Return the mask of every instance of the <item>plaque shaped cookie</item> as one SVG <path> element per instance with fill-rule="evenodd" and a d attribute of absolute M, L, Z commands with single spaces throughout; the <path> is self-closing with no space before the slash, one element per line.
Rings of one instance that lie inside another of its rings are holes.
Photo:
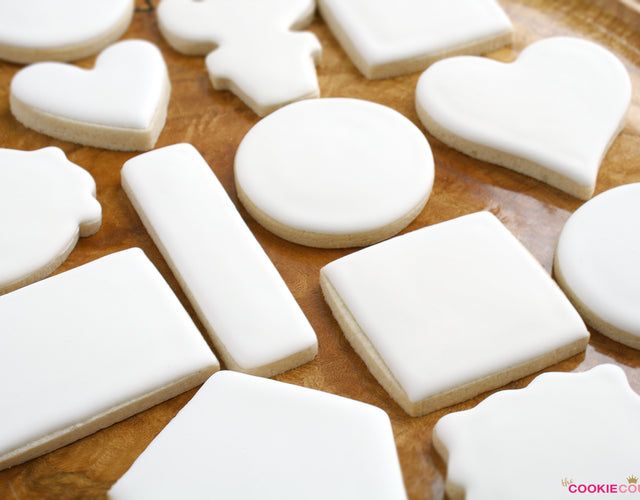
<path fill-rule="evenodd" d="M 264 118 L 249 131 L 240 144 L 235 159 L 235 180 L 239 198 L 250 214 L 267 229 L 288 240 L 313 247 L 330 248 L 362 246 L 381 241 L 401 231 L 422 211 L 431 192 L 434 175 L 433 155 L 424 134 L 410 121 L 398 112 L 385 106 L 363 100 L 340 98 L 308 100 L 291 104 Z"/>
<path fill-rule="evenodd" d="M 68 61 L 82 58 L 96 53 L 119 38 L 127 29 L 131 21 L 134 10 L 134 0 L 15 0 L 0 1 L 0 59 L 18 63 L 29 63 L 39 61 Z"/>
<path fill-rule="evenodd" d="M 535 259 L 509 231 L 490 212 L 479 212 L 402 235 L 343 257 L 322 268 L 320 281 L 325 298 L 348 340 L 380 383 L 408 414 L 417 416 L 454 404 L 544 368 L 583 351 L 590 336 L 579 315 L 557 285 Z"/>
<path fill-rule="evenodd" d="M 195 500 L 218 498 L 227 500 L 264 499 L 292 500 L 297 499 L 317 500 L 332 499 L 405 500 L 406 496 L 389 418 L 385 412 L 371 405 L 315 390 L 229 371 L 214 374 L 155 439 L 111 489 L 108 495 L 115 500 L 130 499 L 187 498 Z"/>
<path fill-rule="evenodd" d="M 201 383 L 220 367 L 218 362 L 189 316 L 160 274 L 140 249 L 130 249 L 109 255 L 0 297 L 0 377 L 6 382 L 0 385 L 0 400 L 2 404 L 2 424 L 0 428 L 0 470 L 56 449 L 168 399 Z"/>
<path fill-rule="evenodd" d="M 601 46 L 582 39 L 567 37 L 556 37 L 542 40 L 527 47 L 513 63 L 503 63 L 479 57 L 460 56 L 438 62 L 425 71 L 418 82 L 416 93 L 416 106 L 419 117 L 429 132 L 446 144 L 470 156 L 508 168 L 542 181 L 581 199 L 589 199 L 594 191 L 599 168 L 608 149 L 622 128 L 631 98 L 631 84 L 628 72 L 617 57 Z"/>
<path fill-rule="evenodd" d="M 446 490 L 451 500 L 518 500 L 562 499 L 574 496 L 589 498 L 633 498 L 639 491 L 637 479 L 640 468 L 640 429 L 640 397 L 630 387 L 623 371 L 617 366 L 606 364 L 581 373 L 546 373 L 539 376 L 524 389 L 504 391 L 491 395 L 473 409 L 446 415 L 437 422 L 433 435 L 434 446 L 448 464 Z"/>
<path fill-rule="evenodd" d="M 152 148 L 164 126 L 171 87 L 165 62 L 159 50 L 151 43 L 140 40 L 126 40 L 109 46 L 96 58 L 95 67 L 89 70 L 66 64 L 49 62 L 37 63 L 24 68 L 15 75 L 11 83 L 10 100 L 11 110 L 16 119 L 28 127 L 55 138 L 90 146 L 119 150 L 147 150 Z"/>
<path fill-rule="evenodd" d="M 311 22 L 315 9 L 315 0 L 276 0 L 266 1 L 244 0 L 162 0 L 158 8 L 158 18 L 161 31 L 171 46 L 185 54 L 206 55 L 206 66 L 214 89 L 232 91 L 261 117 L 281 106 L 297 100 L 320 96 L 315 68 L 321 56 L 321 47 L 315 35 L 308 32 L 299 33 L 290 31 L 303 28 Z"/>
<path fill-rule="evenodd" d="M 0 222 L 2 241 L 0 245 L 0 293 L 4 293 L 38 280 L 48 275 L 63 263 L 76 244 L 79 237 L 89 236 L 97 232 L 101 224 L 101 207 L 95 197 L 96 183 L 87 171 L 68 160 L 60 148 L 49 147 L 35 151 L 23 151 L 8 149 L 0 149 Z"/>
<path fill-rule="evenodd" d="M 512 42 L 512 25 L 496 0 L 319 0 L 319 6 L 322 16 L 341 45 L 361 73 L 368 78 L 386 78 L 422 70 L 437 60 L 457 54 L 483 54 L 500 48 Z"/>
<path fill-rule="evenodd" d="M 640 182 L 616 187 L 600 194 L 583 205 L 569 218 L 560 235 L 554 263 L 554 272 L 558 281 L 587 323 L 608 337 L 634 348 L 640 349 Z"/>

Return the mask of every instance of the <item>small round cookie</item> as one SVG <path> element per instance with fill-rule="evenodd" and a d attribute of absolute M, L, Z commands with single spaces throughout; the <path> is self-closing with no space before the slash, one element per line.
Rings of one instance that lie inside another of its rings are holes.
<path fill-rule="evenodd" d="M 14 63 L 28 63 L 40 61 L 72 61 L 94 54 L 118 39 L 129 27 L 134 11 L 134 0 L 7 0 L 0 2 L 0 58 Z"/>
<path fill-rule="evenodd" d="M 369 245 L 395 235 L 408 225 L 422 210 L 430 194 L 434 177 L 434 163 L 430 147 L 425 137 L 413 123 L 397 112 L 385 106 L 362 100 L 343 98 L 306 100 L 288 105 L 258 122 L 242 140 L 235 159 L 235 179 L 239 199 L 253 217 L 268 230 L 289 241 L 318 248 L 339 248 Z"/>
<path fill-rule="evenodd" d="M 640 182 L 618 187 L 602 193 L 580 207 L 568 220 L 562 231 L 555 256 L 554 271 L 557 280 L 588 324 L 611 339 L 640 350 Z"/>

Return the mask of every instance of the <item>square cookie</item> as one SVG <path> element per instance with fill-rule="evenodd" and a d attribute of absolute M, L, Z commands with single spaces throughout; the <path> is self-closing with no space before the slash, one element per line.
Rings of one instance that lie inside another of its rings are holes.
<path fill-rule="evenodd" d="M 358 69 L 367 78 L 387 78 L 422 70 L 437 60 L 455 55 L 466 54 L 478 55 L 493 51 L 511 43 L 512 37 L 512 24 L 496 0 L 319 0 L 319 8 L 323 17 L 333 33 Z"/>
<path fill-rule="evenodd" d="M 329 264 L 322 269 L 320 280 L 325 298 L 349 341 L 381 384 L 409 415 L 418 416 L 467 399 L 552 365 L 585 349 L 589 336 L 583 321 L 559 288 L 537 261 L 490 212 L 479 212 L 415 231 L 354 253 Z"/>

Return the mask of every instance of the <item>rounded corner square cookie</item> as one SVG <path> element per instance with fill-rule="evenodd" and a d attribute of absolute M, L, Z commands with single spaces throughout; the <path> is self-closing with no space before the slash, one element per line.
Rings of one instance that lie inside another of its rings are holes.
<path fill-rule="evenodd" d="M 480 393 L 503 385 L 574 355 L 585 349 L 589 336 L 583 321 L 559 288 L 543 268 L 512 234 L 490 212 L 479 212 L 411 232 L 346 256 L 322 267 L 320 281 L 325 298 L 348 340 L 380 383 L 408 414 L 417 416 L 466 400 Z"/>
<path fill-rule="evenodd" d="M 372 79 L 393 77 L 422 70 L 437 60 L 460 54 L 482 54 L 496 50 L 511 43 L 513 29 L 510 21 L 496 0 L 319 0 L 319 6 L 322 16 L 345 51 L 356 66 L 365 77 Z"/>

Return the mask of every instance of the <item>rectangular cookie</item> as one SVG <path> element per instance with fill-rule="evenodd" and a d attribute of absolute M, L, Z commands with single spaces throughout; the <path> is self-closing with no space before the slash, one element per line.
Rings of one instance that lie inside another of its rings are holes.
<path fill-rule="evenodd" d="M 317 351 L 317 340 L 314 332 L 280 275 L 242 219 L 228 195 L 206 162 L 194 147 L 188 144 L 177 144 L 140 155 L 126 162 L 121 173 L 123 187 L 145 226 L 166 260 L 205 327 L 217 352 L 229 369 L 269 377 L 300 365 L 314 358 Z"/>
<path fill-rule="evenodd" d="M 63 446 L 183 392 L 201 383 L 220 367 L 218 362 L 187 313 L 160 274 L 140 249 L 129 249 L 105 257 L 0 297 L 0 399 L 2 406 L 0 433 L 0 469 L 15 465 Z"/>

